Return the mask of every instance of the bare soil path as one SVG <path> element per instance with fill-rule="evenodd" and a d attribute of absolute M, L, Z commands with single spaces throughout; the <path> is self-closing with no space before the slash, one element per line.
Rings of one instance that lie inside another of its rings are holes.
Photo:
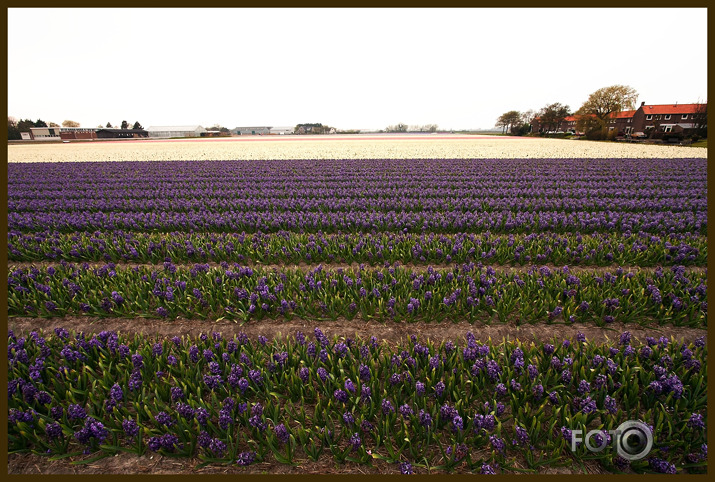
<path fill-rule="evenodd" d="M 617 339 L 623 331 L 629 331 L 636 340 L 645 341 L 646 337 L 674 337 L 687 343 L 707 335 L 707 328 L 675 327 L 671 325 L 645 327 L 634 323 L 625 324 L 616 322 L 604 328 L 591 324 L 578 324 L 572 325 L 539 323 L 535 324 L 497 323 L 489 324 L 459 320 L 436 323 L 417 322 L 413 323 L 338 319 L 334 321 L 293 319 L 289 320 L 264 320 L 241 323 L 226 320 L 216 321 L 178 319 L 171 321 L 156 319 L 75 317 L 37 318 L 16 317 L 8 319 L 8 327 L 16 333 L 27 333 L 40 329 L 48 333 L 59 327 L 89 334 L 104 331 L 114 331 L 129 335 L 137 333 L 150 336 L 167 337 L 186 335 L 196 337 L 203 333 L 219 332 L 226 338 L 242 332 L 255 339 L 260 335 L 270 339 L 292 336 L 299 330 L 309 336 L 317 326 L 328 336 L 360 338 L 366 340 L 373 336 L 394 345 L 406 340 L 412 335 L 438 342 L 450 340 L 457 341 L 464 337 L 467 332 L 472 332 L 477 340 L 499 342 L 503 339 L 546 342 L 556 339 L 575 338 L 579 331 L 589 340 L 600 342 Z"/>
<path fill-rule="evenodd" d="M 286 270 L 299 269 L 305 271 L 313 270 L 321 266 L 326 270 L 349 269 L 357 270 L 362 264 L 358 263 L 314 263 L 310 264 L 303 262 L 295 264 L 290 263 L 282 264 L 266 264 L 244 261 L 239 265 L 270 270 Z M 575 274 L 595 274 L 608 272 L 613 273 L 620 268 L 625 272 L 654 272 L 659 266 L 646 267 L 623 265 L 616 265 L 600 266 L 586 265 L 584 266 L 568 266 L 569 272 Z M 532 269 L 538 269 L 545 266 L 552 271 L 560 271 L 564 267 L 551 264 L 539 265 L 528 265 L 518 266 L 494 264 L 483 264 L 484 268 L 489 267 L 500 273 L 525 273 Z M 26 269 L 32 267 L 43 269 L 60 266 L 61 262 L 47 261 L 8 261 L 8 269 Z M 435 270 L 452 270 L 457 266 L 461 268 L 462 264 L 430 264 L 400 263 L 391 265 L 403 267 L 418 271 L 425 271 L 430 267 Z M 118 262 L 114 265 L 128 269 L 138 267 L 142 267 L 158 269 L 163 269 L 163 263 L 156 264 L 146 263 Z M 173 264 L 178 267 L 183 266 L 190 267 L 196 264 L 208 264 L 211 268 L 219 267 L 221 263 L 215 262 L 200 263 L 196 262 L 178 262 Z M 707 266 L 685 266 L 685 272 L 703 273 L 707 271 Z M 88 262 L 88 267 L 95 268 L 105 266 L 108 262 Z M 364 262 L 363 266 L 367 268 L 381 268 L 381 264 L 370 265 Z M 672 266 L 660 266 L 663 271 L 670 270 Z M 72 262 L 76 265 L 80 265 L 85 262 Z"/>

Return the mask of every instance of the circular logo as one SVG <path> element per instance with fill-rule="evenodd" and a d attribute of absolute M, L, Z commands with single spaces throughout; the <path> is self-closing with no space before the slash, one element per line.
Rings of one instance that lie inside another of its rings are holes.
<path fill-rule="evenodd" d="M 615 438 L 618 455 L 625 459 L 630 461 L 639 460 L 645 457 L 651 450 L 653 443 L 653 435 L 648 425 L 638 421 L 629 420 L 623 423 L 616 429 Z"/>

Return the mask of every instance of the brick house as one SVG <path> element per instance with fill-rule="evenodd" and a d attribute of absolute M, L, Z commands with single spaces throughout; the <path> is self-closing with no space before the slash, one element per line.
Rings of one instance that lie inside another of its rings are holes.
<path fill-rule="evenodd" d="M 697 126 L 697 117 L 700 115 L 705 104 L 681 104 L 647 105 L 643 101 L 641 106 L 634 112 L 632 125 L 634 132 L 643 133 L 647 135 L 660 131 L 665 132 L 688 134 Z"/>
<path fill-rule="evenodd" d="M 611 131 L 616 130 L 618 136 L 631 135 L 634 131 L 633 121 L 636 110 L 627 110 L 629 111 L 616 112 L 610 114 L 607 122 L 608 130 Z"/>
<path fill-rule="evenodd" d="M 559 127 L 559 131 L 582 134 L 583 133 L 579 132 L 576 125 L 578 121 L 582 116 L 580 115 L 569 115 L 560 123 Z M 595 117 L 592 113 L 590 116 Z"/>

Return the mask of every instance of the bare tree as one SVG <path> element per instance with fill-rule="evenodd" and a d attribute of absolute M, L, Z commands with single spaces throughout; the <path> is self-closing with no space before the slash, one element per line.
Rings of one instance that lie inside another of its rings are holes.
<path fill-rule="evenodd" d="M 62 126 L 65 127 L 80 127 L 80 123 L 75 121 L 70 120 L 66 120 L 62 122 Z"/>
<path fill-rule="evenodd" d="M 386 129 L 387 132 L 407 132 L 408 128 L 407 124 L 401 123 L 397 123 L 399 124 L 388 126 Z"/>
<path fill-rule="evenodd" d="M 530 109 L 521 113 L 521 119 L 522 123 L 527 124 L 531 124 L 538 113 L 532 109 Z"/>
<path fill-rule="evenodd" d="M 567 105 L 563 105 L 557 102 L 548 105 L 541 109 L 539 115 L 540 123 L 545 127 L 547 131 L 557 131 L 561 123 L 570 113 L 570 107 Z"/>
<path fill-rule="evenodd" d="M 695 111 L 693 115 L 693 134 L 701 138 L 707 138 L 707 102 L 703 103 L 698 102 Z"/>
<path fill-rule="evenodd" d="M 20 140 L 21 138 L 20 130 L 18 128 L 18 120 L 12 116 L 8 116 L 8 140 Z"/>
<path fill-rule="evenodd" d="M 633 109 L 638 96 L 637 92 L 632 87 L 623 85 L 612 85 L 614 86 L 605 87 L 593 92 L 576 113 L 581 116 L 579 121 L 577 121 L 577 128 L 582 131 L 593 136 L 597 130 L 600 131 L 600 136 L 605 137 L 607 130 L 607 123 L 609 116 L 613 113 L 617 113 L 626 110 Z M 594 116 L 597 122 L 593 121 Z"/>

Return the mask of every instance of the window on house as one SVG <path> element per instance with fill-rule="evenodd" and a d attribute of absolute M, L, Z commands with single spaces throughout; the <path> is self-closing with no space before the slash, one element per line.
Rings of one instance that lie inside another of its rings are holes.
<path fill-rule="evenodd" d="M 672 115 L 665 115 L 665 120 L 670 120 L 671 116 Z"/>
<path fill-rule="evenodd" d="M 681 118 L 684 120 L 688 118 L 688 114 L 683 114 Z"/>
<path fill-rule="evenodd" d="M 664 125 L 662 126 L 663 132 L 672 132 L 672 125 Z"/>
<path fill-rule="evenodd" d="M 653 116 L 654 115 L 646 115 L 646 120 L 652 120 Z"/>

